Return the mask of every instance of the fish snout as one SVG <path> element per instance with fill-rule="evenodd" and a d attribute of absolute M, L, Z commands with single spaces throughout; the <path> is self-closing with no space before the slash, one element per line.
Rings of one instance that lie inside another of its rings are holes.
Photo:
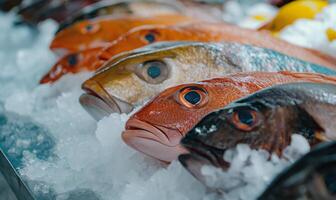
<path fill-rule="evenodd" d="M 159 126 L 155 126 L 141 120 L 134 118 L 130 118 L 126 124 L 126 130 L 122 133 L 122 137 L 126 144 L 139 151 L 145 154 L 163 161 L 172 162 L 170 161 L 176 160 L 179 155 L 188 152 L 178 144 L 183 135 L 178 131 L 165 128 Z"/>
<path fill-rule="evenodd" d="M 216 167 L 226 168 L 229 167 L 229 163 L 227 163 L 224 159 L 224 157 L 225 149 L 219 149 L 215 147 L 211 146 L 207 144 L 201 139 L 195 138 L 188 136 L 189 132 L 181 141 L 181 145 L 187 149 L 193 157 L 200 159 L 205 161 L 206 160 Z"/>
<path fill-rule="evenodd" d="M 83 83 L 82 88 L 85 92 L 85 93 L 81 95 L 79 99 L 80 103 L 83 107 L 94 119 L 99 120 L 103 118 L 108 116 L 113 113 L 128 113 L 133 110 L 133 106 L 130 104 L 111 95 L 97 82 L 89 79 Z"/>

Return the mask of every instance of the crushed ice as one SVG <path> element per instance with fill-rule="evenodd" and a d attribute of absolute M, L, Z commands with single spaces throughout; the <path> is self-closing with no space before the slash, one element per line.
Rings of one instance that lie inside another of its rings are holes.
<path fill-rule="evenodd" d="M 220 169 L 215 168 L 211 166 L 205 166 L 202 168 L 202 172 L 209 187 L 219 189 L 222 193 L 223 199 L 240 200 L 255 199 L 273 179 L 275 175 L 310 150 L 309 142 L 302 136 L 295 133 L 292 137 L 291 145 L 284 150 L 284 155 L 280 158 L 274 154 L 270 155 L 266 150 L 254 150 L 245 144 L 239 144 L 234 148 L 227 150 L 224 155 L 224 160 L 230 164 L 230 168 L 225 172 Z"/>

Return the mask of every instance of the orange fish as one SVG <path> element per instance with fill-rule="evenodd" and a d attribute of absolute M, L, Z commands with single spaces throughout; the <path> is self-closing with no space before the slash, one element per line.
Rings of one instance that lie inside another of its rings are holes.
<path fill-rule="evenodd" d="M 211 42 L 218 42 L 222 41 L 229 42 L 234 42 L 253 45 L 274 50 L 293 57 L 309 62 L 333 68 L 336 69 L 336 59 L 330 56 L 328 56 L 316 51 L 300 47 L 281 40 L 274 37 L 265 31 L 259 32 L 252 30 L 241 28 L 236 26 L 223 23 L 194 23 L 185 25 L 165 26 L 160 25 L 152 26 L 144 26 L 135 28 L 124 35 L 108 46 L 99 56 L 101 60 L 105 61 L 122 52 L 132 50 L 155 42 L 166 41 L 188 41 Z"/>
<path fill-rule="evenodd" d="M 195 83 L 181 85 L 167 89 L 161 93 L 130 118 L 126 124 L 126 129 L 121 136 L 127 144 L 141 152 L 163 161 L 171 161 L 176 159 L 178 155 L 186 152 L 179 144 L 181 138 L 208 114 L 214 111 L 224 107 L 233 101 L 262 89 L 278 84 L 299 82 L 328 83 L 336 84 L 336 78 L 314 73 L 282 72 L 245 72 Z"/>
<path fill-rule="evenodd" d="M 56 35 L 50 46 L 51 49 L 63 52 L 74 52 L 90 48 L 94 48 L 103 46 L 110 42 L 114 40 L 131 29 L 138 26 L 155 24 L 158 25 L 172 25 L 182 23 L 186 23 L 194 21 L 192 18 L 177 14 L 168 14 L 166 15 L 161 15 L 153 17 L 137 17 L 133 16 L 125 17 L 105 17 L 97 18 L 79 22 L 72 26 L 63 30 Z"/>
<path fill-rule="evenodd" d="M 93 48 L 80 51 L 73 53 L 68 54 L 60 59 L 59 60 L 51 69 L 46 75 L 44 75 L 40 81 L 41 84 L 52 83 L 56 81 L 66 74 L 71 73 L 73 74 L 78 73 L 84 71 L 94 71 L 98 68 L 103 64 L 103 62 L 98 60 L 96 55 L 100 52 L 102 51 L 103 47 L 96 47 L 98 48 Z"/>

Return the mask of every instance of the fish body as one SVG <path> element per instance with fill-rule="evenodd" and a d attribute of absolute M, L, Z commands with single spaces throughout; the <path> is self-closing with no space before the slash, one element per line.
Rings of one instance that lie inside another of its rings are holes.
<path fill-rule="evenodd" d="M 124 141 L 130 146 L 144 153 L 160 160 L 171 161 L 177 158 L 177 156 L 185 151 L 179 144 L 180 140 L 198 123 L 207 115 L 226 106 L 231 102 L 265 88 L 279 84 L 301 82 L 331 83 L 336 84 L 336 78 L 312 73 L 278 72 L 244 72 L 195 83 L 185 84 L 169 88 L 162 92 L 133 115 L 130 118 L 126 124 L 126 128 L 122 135 Z M 198 99 L 198 102 L 194 102 Z"/>
<path fill-rule="evenodd" d="M 334 70 L 318 65 L 306 62 L 274 51 L 253 46 L 234 43 L 209 43 L 187 42 L 167 42 L 163 43 L 156 43 L 127 53 L 121 54 L 105 64 L 95 75 L 83 83 L 82 88 L 87 92 L 81 96 L 80 101 L 84 107 L 94 118 L 99 119 L 114 112 L 125 113 L 130 112 L 134 106 L 138 105 L 158 94 L 166 88 L 180 84 L 224 76 L 226 74 L 245 71 L 285 71 L 308 72 L 315 72 L 330 75 L 336 75 Z"/>
<path fill-rule="evenodd" d="M 142 47 L 155 42 L 168 41 L 185 41 L 208 42 L 234 42 L 251 45 L 271 49 L 293 57 L 317 64 L 329 67 L 336 69 L 336 59 L 330 56 L 324 55 L 316 51 L 300 47 L 281 40 L 274 37 L 270 34 L 264 31 L 260 32 L 242 28 L 232 25 L 224 23 L 189 23 L 191 24 L 175 25 L 169 26 L 157 25 L 137 27 L 129 31 L 129 32 L 122 36 L 112 43 L 101 53 L 100 58 L 104 61 L 108 60 L 120 53 Z"/>
<path fill-rule="evenodd" d="M 56 35 L 50 46 L 51 50 L 62 50 L 68 52 L 74 52 L 90 48 L 94 48 L 103 46 L 110 42 L 114 41 L 116 39 L 121 35 L 127 32 L 131 29 L 138 26 L 145 25 L 150 25 L 154 24 L 163 25 L 171 25 L 175 24 L 192 22 L 193 19 L 182 15 L 174 14 L 168 15 L 163 15 L 152 17 L 136 17 L 132 16 L 124 17 L 107 17 L 109 16 L 93 19 L 87 20 L 74 24 L 74 25 L 63 30 Z"/>
<path fill-rule="evenodd" d="M 61 22 L 68 18 L 72 13 L 76 11 L 100 0 L 73 0 L 69 1 L 65 0 L 34 0 L 33 2 L 27 5 L 23 3 L 18 12 L 18 14 L 24 19 L 22 20 L 31 24 L 36 24 L 42 21 L 50 18 L 56 20 L 57 22 Z"/>
<path fill-rule="evenodd" d="M 103 16 L 141 16 L 141 17 L 158 15 L 167 14 L 175 14 L 183 12 L 180 7 L 169 3 L 159 2 L 134 2 L 130 1 L 114 2 L 110 2 L 102 1 L 88 6 L 84 8 L 79 12 L 70 17 L 65 21 L 61 24 L 57 32 L 59 32 L 64 29 L 76 23 L 81 21 Z"/>
<path fill-rule="evenodd" d="M 203 180 L 200 166 L 207 164 L 226 170 L 230 164 L 225 161 L 223 156 L 226 150 L 235 146 L 240 143 L 247 144 L 253 149 L 263 149 L 269 152 L 282 156 L 282 151 L 291 143 L 291 134 L 299 134 L 306 138 L 311 146 L 328 141 L 334 141 L 336 138 L 336 126 L 333 120 L 336 115 L 336 85 L 328 83 L 309 83 L 291 83 L 273 86 L 262 90 L 240 99 L 219 110 L 212 113 L 203 118 L 181 141 L 182 145 L 189 150 L 189 154 L 181 155 L 179 158 L 180 162 L 199 180 Z"/>
<path fill-rule="evenodd" d="M 45 74 L 42 78 L 41 77 L 40 84 L 42 84 L 52 83 L 58 80 L 65 75 L 71 73 L 73 74 L 85 71 L 94 71 L 100 66 L 104 63 L 102 62 L 97 62 L 97 59 L 95 55 L 102 51 L 103 47 L 96 47 L 98 48 L 93 48 L 80 51 L 73 53 L 68 54 L 60 58 L 54 65 L 47 74 Z"/>
<path fill-rule="evenodd" d="M 336 199 L 336 142 L 328 142 L 320 145 L 304 156 L 288 168 L 284 170 L 281 174 L 277 176 L 258 199 L 259 200 L 276 200 L 289 199 L 328 200 Z"/>

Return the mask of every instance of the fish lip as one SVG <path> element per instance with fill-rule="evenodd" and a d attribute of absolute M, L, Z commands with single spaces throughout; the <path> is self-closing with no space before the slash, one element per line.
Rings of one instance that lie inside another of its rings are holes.
<path fill-rule="evenodd" d="M 91 95 L 96 97 L 103 101 L 105 103 L 114 110 L 118 112 L 117 113 L 121 114 L 122 112 L 120 107 L 114 99 L 115 98 L 113 98 L 105 91 L 106 90 L 102 88 L 100 84 L 98 84 L 100 88 L 101 88 L 104 93 L 104 96 L 100 95 L 94 91 L 90 89 L 84 88 L 85 91 L 87 95 Z M 116 106 L 114 107 L 118 109 L 114 109 L 113 105 L 114 106 Z"/>
<path fill-rule="evenodd" d="M 98 121 L 105 117 L 109 116 L 112 113 L 117 112 L 107 104 L 100 98 L 94 95 L 85 93 L 80 96 L 79 101 L 82 106 L 94 119 Z"/>
<path fill-rule="evenodd" d="M 92 89 L 85 87 L 81 88 L 85 91 L 85 93 L 81 95 L 79 99 L 80 103 L 92 117 L 98 120 L 108 116 L 113 113 L 118 113 L 120 114 L 124 112 L 129 113 L 133 108 L 134 107 L 127 103 L 110 96 L 101 85 L 97 82 L 95 82 L 95 83 L 103 93 L 104 94 L 100 95 Z"/>
<path fill-rule="evenodd" d="M 122 134 L 122 138 L 126 144 L 139 151 L 145 154 L 155 158 L 163 161 L 170 162 L 178 158 L 179 155 L 189 152 L 177 142 L 170 140 L 168 136 L 159 128 L 153 125 L 135 118 L 131 118 L 126 124 L 126 129 Z"/>
<path fill-rule="evenodd" d="M 220 149 L 210 146 L 199 140 L 191 140 L 193 141 L 187 140 L 189 141 L 182 140 L 181 143 L 183 147 L 187 149 L 190 153 L 190 157 L 191 156 L 195 158 L 200 157 L 198 158 L 204 159 L 208 161 L 213 165 L 216 167 L 223 168 L 227 168 L 229 167 L 229 163 L 224 160 L 224 154 L 226 150 L 227 149 Z"/>
<path fill-rule="evenodd" d="M 125 127 L 126 131 L 131 130 L 135 131 L 139 130 L 146 131 L 152 135 L 150 136 L 155 136 L 155 138 L 161 143 L 170 146 L 176 146 L 176 144 L 174 144 L 172 145 L 168 136 L 160 129 L 154 125 L 151 124 L 147 122 L 145 122 L 136 118 L 132 118 L 128 120 Z M 152 137 L 148 137 L 148 139 L 155 139 Z M 146 138 L 146 136 L 142 136 L 145 138 Z"/>

